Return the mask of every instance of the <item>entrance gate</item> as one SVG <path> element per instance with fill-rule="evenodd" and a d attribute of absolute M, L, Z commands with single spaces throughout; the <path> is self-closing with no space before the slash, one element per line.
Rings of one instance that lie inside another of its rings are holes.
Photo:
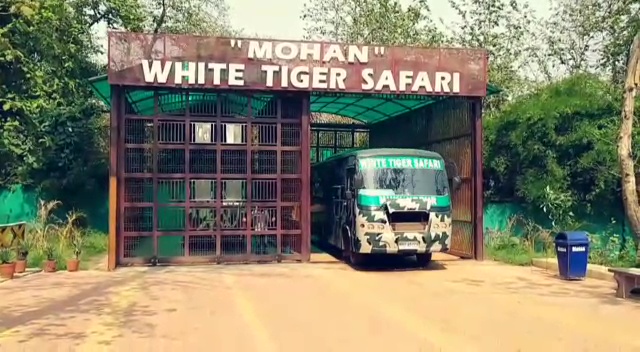
<path fill-rule="evenodd" d="M 121 264 L 148 263 L 153 257 L 166 262 L 210 262 L 280 260 L 291 259 L 308 261 L 310 248 L 310 161 L 368 142 L 369 147 L 403 147 L 438 151 L 463 179 L 463 186 L 452 199 L 454 217 L 452 251 L 463 257 L 483 258 L 481 99 L 487 95 L 487 52 L 479 49 L 392 47 L 252 39 L 109 32 L 108 77 L 96 77 L 91 83 L 98 96 L 111 106 L 109 238 L 109 269 Z M 337 115 L 357 120 L 363 125 L 335 127 L 316 125 L 312 138 L 309 111 Z"/>
<path fill-rule="evenodd" d="M 454 175 L 460 176 L 462 183 L 459 190 L 452 192 L 452 235 L 450 253 L 465 258 L 483 258 L 482 235 L 482 186 L 477 175 L 482 169 L 482 160 L 474 150 L 482 145 L 482 135 L 475 131 L 481 131 L 480 108 L 482 102 L 478 99 L 447 98 L 396 118 L 372 125 L 370 131 L 370 145 L 403 148 L 415 148 L 435 151 L 445 159 L 449 182 Z M 388 133 L 395 130 L 403 133 Z"/>
<path fill-rule="evenodd" d="M 302 132 L 308 129 L 308 119 L 303 119 L 305 99 L 299 95 L 267 95 L 148 90 L 129 93 L 149 96 L 125 107 L 123 123 L 120 127 L 119 188 L 119 263 L 124 264 L 146 263 L 155 256 L 162 263 L 309 260 L 308 232 L 301 227 L 308 207 L 303 200 L 307 197 L 308 172 L 309 148 Z"/>

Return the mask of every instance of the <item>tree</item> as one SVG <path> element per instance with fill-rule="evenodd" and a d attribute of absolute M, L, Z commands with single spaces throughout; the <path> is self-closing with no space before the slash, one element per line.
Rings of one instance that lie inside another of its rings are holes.
<path fill-rule="evenodd" d="M 450 4 L 461 19 L 457 22 L 443 24 L 449 27 L 449 40 L 452 44 L 467 47 L 485 48 L 489 53 L 489 75 L 491 82 L 505 90 L 505 94 L 487 100 L 486 108 L 490 110 L 495 109 L 511 97 L 517 96 L 529 91 L 532 87 L 532 81 L 536 79 L 537 68 L 533 66 L 531 58 L 537 53 L 537 46 L 533 46 L 532 30 L 535 18 L 527 3 L 522 4 L 516 0 L 449 0 Z"/>
<path fill-rule="evenodd" d="M 92 160 L 83 169 L 100 160 L 106 160 L 106 151 L 95 150 L 98 134 L 93 120 L 102 114 L 102 109 L 94 100 L 86 79 L 99 74 L 100 68 L 90 59 L 97 48 L 91 37 L 90 21 L 78 14 L 84 14 L 77 2 L 60 0 L 11 0 L 0 6 L 0 21 L 2 25 L 0 32 L 0 127 L 2 134 L 0 142 L 0 157 L 3 167 L 0 171 L 0 184 L 4 186 L 15 184 L 54 186 L 81 191 L 87 183 L 81 179 L 71 176 L 82 172 L 78 168 L 78 160 Z"/>
<path fill-rule="evenodd" d="M 587 213 L 599 213 L 619 207 L 619 197 L 615 190 L 619 190 L 619 174 L 615 171 L 617 164 L 614 141 L 616 136 L 619 111 L 619 99 L 614 86 L 590 74 L 579 74 L 543 87 L 534 92 L 509 103 L 491 119 L 485 121 L 485 172 L 487 198 L 527 204 L 536 209 L 548 203 L 550 194 L 563 201 L 564 213 L 583 211 Z"/>
<path fill-rule="evenodd" d="M 71 0 L 69 3 L 76 13 L 81 14 L 77 18 L 90 28 L 101 23 L 107 24 L 107 28 L 121 28 L 134 31 L 140 31 L 144 28 L 141 26 L 145 19 L 145 14 L 141 5 L 135 0 Z"/>
<path fill-rule="evenodd" d="M 552 14 L 549 19 L 544 22 L 541 28 L 543 34 L 548 67 L 556 67 L 556 71 L 563 75 L 569 75 L 579 72 L 591 72 L 606 76 L 619 85 L 623 83 L 628 57 L 628 50 L 635 34 L 640 28 L 640 0 L 586 0 L 582 1 L 566 0 L 557 0 L 553 8 Z"/>
<path fill-rule="evenodd" d="M 224 0 L 137 0 L 142 12 L 150 15 L 145 17 L 141 27 L 145 31 L 155 33 L 190 34 L 201 35 L 229 35 L 233 33 L 229 22 L 228 11 L 228 6 Z"/>
<path fill-rule="evenodd" d="M 636 185 L 636 175 L 635 175 L 632 143 L 633 123 L 635 118 L 634 114 L 635 100 L 640 79 L 640 31 L 635 37 L 631 46 L 625 83 L 620 128 L 618 140 L 618 156 L 622 177 L 622 195 L 625 212 L 630 224 L 635 237 L 637 247 L 636 258 L 636 262 L 640 267 L 640 205 Z"/>
<path fill-rule="evenodd" d="M 442 33 L 435 26 L 430 17 L 430 12 L 426 0 L 417 0 L 407 7 L 403 7 L 398 0 L 310 0 L 305 6 L 301 17 L 305 23 L 306 39 L 327 40 L 342 42 L 388 45 L 428 45 L 441 43 L 443 39 Z"/>

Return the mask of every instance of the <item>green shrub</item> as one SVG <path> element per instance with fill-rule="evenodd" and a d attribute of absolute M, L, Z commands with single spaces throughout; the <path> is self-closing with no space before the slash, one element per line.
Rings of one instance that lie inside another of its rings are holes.
<path fill-rule="evenodd" d="M 27 259 L 28 267 L 42 267 L 44 261 L 48 259 L 56 260 L 58 270 L 65 270 L 67 260 L 74 258 L 78 253 L 81 261 L 85 264 L 94 257 L 103 255 L 107 252 L 108 238 L 106 234 L 87 228 L 80 228 L 81 218 L 85 215 L 73 211 L 68 213 L 65 221 L 54 217 L 53 212 L 61 203 L 57 201 L 40 201 L 38 215 L 35 220 L 27 225 L 26 243 L 29 253 Z M 76 248 L 75 244 L 81 244 L 81 247 Z"/>
<path fill-rule="evenodd" d="M 491 259 L 509 264 L 523 266 L 531 265 L 534 258 L 546 258 L 555 257 L 554 235 L 557 231 L 545 229 L 527 220 L 518 217 L 514 217 L 509 220 L 507 227 L 504 231 L 490 230 L 485 238 L 486 255 Z M 589 263 L 611 267 L 634 267 L 636 246 L 632 240 L 615 233 L 590 236 L 590 244 Z M 525 228 L 522 236 L 515 235 L 515 228 L 518 224 Z"/>
<path fill-rule="evenodd" d="M 521 266 L 527 266 L 532 264 L 532 259 L 538 257 L 544 257 L 552 248 L 551 243 L 550 232 L 520 217 L 514 216 L 509 221 L 507 227 L 504 231 L 500 231 L 490 230 L 485 238 L 486 255 L 491 259 L 509 264 Z M 515 235 L 515 228 L 519 225 L 523 227 L 523 235 L 519 236 Z"/>

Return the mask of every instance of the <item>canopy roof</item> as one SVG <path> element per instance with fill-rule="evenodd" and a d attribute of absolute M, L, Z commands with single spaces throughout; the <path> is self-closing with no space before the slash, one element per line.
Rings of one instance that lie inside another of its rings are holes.
<path fill-rule="evenodd" d="M 368 124 L 372 124 L 424 106 L 447 97 L 437 96 L 400 95 L 390 94 L 351 94 L 316 92 L 312 92 L 311 103 L 311 112 L 319 112 L 344 116 Z M 152 115 L 154 107 L 153 91 L 141 89 L 127 92 L 127 98 L 137 115 Z M 111 88 L 106 75 L 90 78 L 90 83 L 94 91 L 107 106 L 111 106 Z M 166 91 L 160 93 L 167 96 L 160 100 L 160 110 L 166 113 L 184 109 L 185 100 L 173 91 Z M 190 103 L 215 100 L 216 94 L 196 91 L 189 94 Z M 273 96 L 268 94 L 262 94 L 256 99 L 252 99 L 252 107 L 254 111 L 259 110 L 266 105 Z M 500 88 L 488 84 L 487 95 L 491 95 L 500 92 Z M 234 97 L 240 102 L 247 99 L 240 94 Z M 175 99 L 170 98 L 173 94 Z"/>

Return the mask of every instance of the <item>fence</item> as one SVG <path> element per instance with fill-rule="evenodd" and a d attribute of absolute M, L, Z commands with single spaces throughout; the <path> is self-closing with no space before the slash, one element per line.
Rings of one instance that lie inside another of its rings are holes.
<path fill-rule="evenodd" d="M 36 216 L 38 195 L 34 192 L 26 190 L 19 186 L 11 190 L 0 191 L 0 223 L 8 223 L 31 220 Z M 509 203 L 489 203 L 484 205 L 484 227 L 486 236 L 487 230 L 502 231 L 507 229 L 509 219 L 514 216 L 518 216 L 535 221 L 543 226 L 547 225 L 542 214 L 532 214 L 528 212 L 520 205 Z M 87 199 L 81 203 L 86 204 L 94 203 L 92 206 L 79 209 L 87 214 L 90 226 L 102 232 L 108 232 L 108 192 L 104 192 L 87 194 Z M 587 232 L 598 234 L 615 233 L 627 235 L 631 234 L 629 226 L 622 213 L 618 212 L 596 219 L 590 217 L 584 224 L 584 228 Z M 71 208 L 73 204 L 64 204 L 67 208 Z M 611 223 L 612 218 L 616 223 Z"/>

